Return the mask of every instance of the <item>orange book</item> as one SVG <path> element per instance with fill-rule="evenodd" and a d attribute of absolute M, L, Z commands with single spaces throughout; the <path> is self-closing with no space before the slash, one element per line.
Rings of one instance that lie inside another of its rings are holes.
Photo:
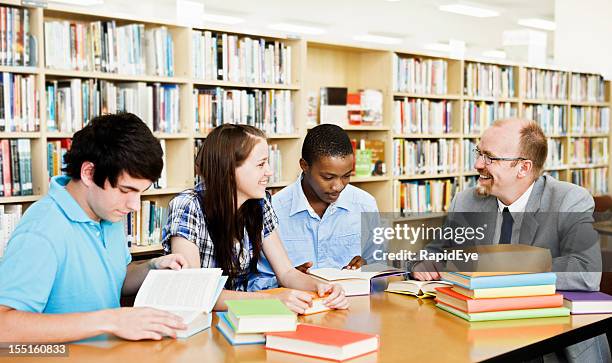
<path fill-rule="evenodd" d="M 266 333 L 266 349 L 337 361 L 342 361 L 371 353 L 379 350 L 379 339 L 378 335 L 350 331 L 306 324 L 298 324 L 296 331 L 290 332 L 280 332 Z"/>
<path fill-rule="evenodd" d="M 563 297 L 561 294 L 534 296 L 511 297 L 480 299 L 473 299 L 453 291 L 451 287 L 437 287 L 436 301 L 450 306 L 461 311 L 469 313 L 514 310 L 544 308 L 551 308 L 563 306 Z"/>
<path fill-rule="evenodd" d="M 312 304 L 310 308 L 306 309 L 305 313 L 300 315 L 309 315 L 321 312 L 332 310 L 323 303 L 326 297 L 330 295 L 328 294 L 320 298 L 316 292 L 308 291 L 302 291 L 312 295 Z M 291 290 L 286 288 L 281 287 L 279 288 L 258 291 L 261 292 L 271 294 L 277 294 L 281 293 L 286 290 Z"/>

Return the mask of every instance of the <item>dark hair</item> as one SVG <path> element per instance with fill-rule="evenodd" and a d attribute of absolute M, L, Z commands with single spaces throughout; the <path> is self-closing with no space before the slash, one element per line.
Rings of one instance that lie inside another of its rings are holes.
<path fill-rule="evenodd" d="M 263 213 L 259 200 L 252 199 L 246 201 L 237 211 L 237 187 L 235 175 L 235 170 L 246 160 L 256 144 L 267 137 L 264 132 L 252 126 L 244 125 L 224 124 L 212 130 L 205 140 L 196 158 L 196 171 L 204 183 L 205 191 L 200 199 L 208 231 L 214 246 L 214 257 L 217 265 L 231 278 L 236 277 L 239 266 L 239 259 L 235 257 L 234 240 L 239 241 L 242 250 L 242 244 L 245 228 L 253 248 L 253 256 L 249 269 L 254 272 L 256 268 L 258 258 L 262 250 Z"/>
<path fill-rule="evenodd" d="M 86 126 L 74 134 L 71 147 L 64 157 L 65 166 L 62 170 L 74 180 L 80 180 L 81 168 L 83 163 L 87 161 L 94 164 L 94 170 L 93 181 L 102 189 L 107 178 L 111 186 L 115 188 L 119 175 L 124 171 L 132 177 L 154 181 L 160 177 L 163 167 L 163 152 L 160 144 L 145 123 L 138 117 L 130 113 L 120 113 L 118 114 L 109 114 L 96 117 Z"/>
<path fill-rule="evenodd" d="M 302 151 L 302 157 L 310 166 L 315 161 L 322 157 L 344 157 L 353 154 L 353 150 L 351 142 L 346 132 L 339 126 L 331 124 L 321 124 L 308 131 L 303 144 Z"/>

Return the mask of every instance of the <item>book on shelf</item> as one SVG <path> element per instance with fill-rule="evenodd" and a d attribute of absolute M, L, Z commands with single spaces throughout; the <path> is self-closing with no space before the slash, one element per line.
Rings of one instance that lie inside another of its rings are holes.
<path fill-rule="evenodd" d="M 583 187 L 588 190 L 591 194 L 595 195 L 599 195 L 608 194 L 608 168 L 596 168 L 594 169 L 587 169 L 571 170 L 571 182 L 575 184 Z"/>
<path fill-rule="evenodd" d="M 364 89 L 359 91 L 361 104 L 360 103 L 361 111 L 361 125 L 376 126 L 382 125 L 383 119 L 383 93 L 381 90 L 371 89 Z"/>
<path fill-rule="evenodd" d="M 468 96 L 485 97 L 499 97 L 510 98 L 515 97 L 515 89 L 514 68 L 511 66 L 466 62 L 464 69 L 464 94 Z"/>
<path fill-rule="evenodd" d="M 283 181 L 282 176 L 283 176 L 282 169 L 282 162 L 281 151 L 277 144 L 271 144 L 268 146 L 269 150 L 268 154 L 269 158 L 269 162 L 270 168 L 273 174 L 269 179 L 267 183 L 278 183 Z"/>
<path fill-rule="evenodd" d="M 459 317 L 471 322 L 490 321 L 500 320 L 519 319 L 554 317 L 569 316 L 569 309 L 563 307 L 545 308 L 527 309 L 509 310 L 499 311 L 481 312 L 467 313 L 445 304 L 441 303 L 437 303 L 436 306 L 437 307 Z"/>
<path fill-rule="evenodd" d="M 448 62 L 443 59 L 433 59 L 406 57 L 399 56 L 395 53 L 393 56 L 393 90 L 397 92 L 404 92 L 422 94 L 430 94 L 443 95 L 448 93 Z"/>
<path fill-rule="evenodd" d="M 476 155 L 474 151 L 478 145 L 478 141 L 475 139 L 464 139 L 462 141 L 463 163 L 463 172 L 471 172 L 475 171 Z"/>
<path fill-rule="evenodd" d="M 256 89 L 248 90 L 226 89 L 218 87 L 205 89 L 195 88 L 192 92 L 195 110 L 195 132 L 206 133 L 215 127 L 229 123 L 250 125 L 259 128 L 268 134 L 291 134 L 294 130 L 293 105 L 291 91 L 285 90 L 262 90 Z"/>
<path fill-rule="evenodd" d="M 240 345 L 261 344 L 265 344 L 266 340 L 264 333 L 244 333 L 240 334 L 235 332 L 227 316 L 228 312 L 215 312 L 218 318 L 218 322 L 216 326 L 221 333 L 231 345 Z"/>
<path fill-rule="evenodd" d="M 47 168 L 49 179 L 62 174 L 62 168 L 65 166 L 64 161 L 64 156 L 71 147 L 72 139 L 59 139 L 55 140 L 47 140 Z"/>
<path fill-rule="evenodd" d="M 316 279 L 323 282 L 338 284 L 343 287 L 346 296 L 365 295 L 369 295 L 371 279 L 376 278 L 402 274 L 406 271 L 379 264 L 365 265 L 360 269 L 354 270 L 331 268 L 325 268 L 311 269 L 307 272 Z"/>
<path fill-rule="evenodd" d="M 385 151 L 385 141 L 383 140 L 360 139 L 358 143 L 357 139 L 352 139 L 351 142 L 355 156 L 353 169 L 354 175 L 358 177 L 379 176 L 386 174 Z"/>
<path fill-rule="evenodd" d="M 362 112 L 361 97 L 361 93 L 357 92 L 349 92 L 347 95 L 348 125 L 362 125 Z"/>
<path fill-rule="evenodd" d="M 523 117 L 536 121 L 546 135 L 566 135 L 568 131 L 567 120 L 567 106 L 541 104 L 537 105 L 527 104 L 529 105 L 524 106 Z"/>
<path fill-rule="evenodd" d="M 563 295 L 563 305 L 569 309 L 571 314 L 608 314 L 612 313 L 612 296 L 601 292 L 567 291 L 557 291 Z"/>
<path fill-rule="evenodd" d="M 475 313 L 484 312 L 528 309 L 551 308 L 563 306 L 563 296 L 560 294 L 533 296 L 525 296 L 481 299 L 473 299 L 453 291 L 451 287 L 440 287 L 435 290 L 437 290 L 436 301 L 448 306 L 452 307 L 465 313 Z"/>
<path fill-rule="evenodd" d="M 128 247 L 135 246 L 141 246 L 156 245 L 161 243 L 161 232 L 167 217 L 167 207 L 163 207 L 160 202 L 155 201 L 143 200 L 139 211 L 133 211 L 123 217 L 124 229 L 128 245 Z"/>
<path fill-rule="evenodd" d="M 458 188 L 457 179 L 447 179 L 416 181 L 394 181 L 394 189 L 395 211 L 400 213 L 401 216 L 406 216 L 410 214 L 417 213 L 443 212 L 448 210 L 453 196 Z"/>
<path fill-rule="evenodd" d="M 376 335 L 307 324 L 299 324 L 294 332 L 278 332 L 266 334 L 266 349 L 297 354 L 305 356 L 337 361 L 343 361 L 375 352 L 379 349 L 379 337 Z"/>
<path fill-rule="evenodd" d="M 603 133 L 608 134 L 610 130 L 610 111 L 609 107 L 592 107 L 572 106 L 570 116 L 570 131 L 575 134 L 590 133 Z"/>
<path fill-rule="evenodd" d="M 278 299 L 249 299 L 247 300 L 226 300 L 228 311 L 227 317 L 233 329 L 236 333 L 259 333 L 283 331 L 295 331 L 297 322 L 297 315 L 290 310 Z"/>
<path fill-rule="evenodd" d="M 0 142 L 0 169 L 2 177 L 2 187 L 0 192 L 0 196 L 25 196 L 33 194 L 32 160 L 31 143 L 29 139 L 2 139 Z"/>
<path fill-rule="evenodd" d="M 561 167 L 561 166 L 565 165 L 565 144 L 563 140 L 548 138 L 547 142 L 548 146 L 548 150 L 547 157 L 545 164 L 545 168 Z"/>
<path fill-rule="evenodd" d="M 599 138 L 570 138 L 569 145 L 570 164 L 577 165 L 592 164 L 599 165 L 608 163 L 609 152 L 608 145 L 608 137 L 601 137 Z"/>
<path fill-rule="evenodd" d="M 5 66 L 36 66 L 35 61 L 37 57 L 34 37 L 31 33 L 31 27 L 30 23 L 31 17 L 31 10 L 27 8 L 20 8 L 0 6 L 0 65 Z"/>
<path fill-rule="evenodd" d="M 193 70 L 195 78 L 205 80 L 217 80 L 255 84 L 291 84 L 292 78 L 291 74 L 292 64 L 292 47 L 280 41 L 272 41 L 261 38 L 257 39 L 247 36 L 241 36 L 209 31 L 194 31 L 192 35 L 193 59 Z"/>
<path fill-rule="evenodd" d="M 543 70 L 531 68 L 526 68 L 525 71 L 526 83 L 525 96 L 527 99 L 558 100 L 567 100 L 568 84 L 568 72 L 547 70 Z"/>
<path fill-rule="evenodd" d="M 594 74 L 583 74 L 573 73 L 571 77 L 571 93 L 570 97 L 571 101 L 584 102 L 604 102 L 605 96 L 605 88 L 603 76 Z"/>
<path fill-rule="evenodd" d="M 6 72 L 0 72 L 0 132 L 35 132 L 40 130 L 39 94 L 36 79 L 34 75 L 23 75 Z"/>
<path fill-rule="evenodd" d="M 301 291 L 310 295 L 312 299 L 311 302 L 311 306 L 306 309 L 304 313 L 299 315 L 309 315 L 318 313 L 333 310 L 326 306 L 324 302 L 328 295 L 321 297 L 315 292 L 311 291 Z M 259 292 L 273 295 L 277 295 L 291 289 L 280 287 L 281 288 L 276 288 L 264 290 L 259 291 Z"/>
<path fill-rule="evenodd" d="M 94 72 L 102 72 L 138 75 L 174 76 L 173 54 L 173 43 L 171 35 L 165 27 L 146 29 L 144 24 L 135 24 L 117 25 L 115 20 L 86 22 L 62 20 L 44 20 L 44 44 L 46 67 L 54 69 L 63 69 Z"/>
<path fill-rule="evenodd" d="M 228 276 L 222 276 L 222 270 L 218 268 L 199 268 L 197 269 L 169 270 L 150 270 L 138 292 L 134 302 L 134 307 L 150 307 L 167 311 L 182 317 L 184 323 L 188 326 L 187 330 L 177 330 L 177 337 L 186 338 L 210 327 L 212 320 L 212 310 L 220 294 Z"/>
<path fill-rule="evenodd" d="M 395 139 L 393 142 L 393 172 L 396 176 L 430 174 L 441 174 L 458 173 L 460 169 L 461 146 L 461 142 L 455 139 L 419 140 L 411 140 Z"/>
<path fill-rule="evenodd" d="M 435 297 L 437 293 L 436 288 L 452 285 L 450 283 L 443 281 L 430 281 L 408 280 L 403 281 L 395 281 L 389 282 L 387 289 L 384 291 L 401 294 L 410 295 L 420 298 Z"/>
<path fill-rule="evenodd" d="M 447 100 L 438 101 L 416 98 L 404 98 L 394 100 L 394 131 L 399 134 L 406 135 L 415 134 L 440 134 L 452 132 L 452 102 Z"/>
<path fill-rule="evenodd" d="M 0 205 L 0 259 L 1 259 L 8 244 L 8 242 L 12 233 L 15 229 L 22 215 L 23 208 L 21 204 L 7 204 L 5 205 Z"/>
<path fill-rule="evenodd" d="M 501 102 L 497 103 L 481 101 L 465 101 L 463 111 L 463 133 L 466 134 L 478 135 L 487 128 L 492 125 L 495 120 L 514 117 L 518 116 L 518 109 L 509 102 Z"/>
<path fill-rule="evenodd" d="M 162 139 L 160 140 L 159 140 L 163 155 L 162 157 L 163 165 L 162 171 L 160 176 L 159 179 L 154 182 L 153 187 L 155 189 L 164 189 L 168 187 L 168 183 L 167 178 L 168 180 L 167 171 L 167 153 L 166 140 Z"/>
<path fill-rule="evenodd" d="M 334 124 L 343 127 L 347 125 L 348 121 L 348 108 L 347 104 L 348 88 L 344 87 L 321 87 L 320 92 L 319 121 L 320 124 L 327 124 L 325 123 Z"/>

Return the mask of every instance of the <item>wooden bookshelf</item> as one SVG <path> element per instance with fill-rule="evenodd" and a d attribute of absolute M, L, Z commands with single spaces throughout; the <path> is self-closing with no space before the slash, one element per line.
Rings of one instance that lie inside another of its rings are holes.
<path fill-rule="evenodd" d="M 0 137 L 5 139 L 26 138 L 32 141 L 32 170 L 35 196 L 0 197 L 0 204 L 13 203 L 32 203 L 48 192 L 47 141 L 72 137 L 72 133 L 47 131 L 45 85 L 46 80 L 64 80 L 74 78 L 107 80 L 115 83 L 136 82 L 174 84 L 179 86 L 180 132 L 172 134 L 156 132 L 155 135 L 166 143 L 168 188 L 145 191 L 143 198 L 167 203 L 175 194 L 194 185 L 194 143 L 206 137 L 206 132 L 195 132 L 195 106 L 192 94 L 195 89 L 209 89 L 219 87 L 223 89 L 290 91 L 293 109 L 293 131 L 289 134 L 269 134 L 269 143 L 278 145 L 282 155 L 282 175 L 279 182 L 269 184 L 268 188 L 281 188 L 293 182 L 301 171 L 298 162 L 303 141 L 308 129 L 306 118 L 308 94 L 320 94 L 320 87 L 346 87 L 352 92 L 365 88 L 382 90 L 383 96 L 383 124 L 375 126 L 345 126 L 351 138 L 377 139 L 385 142 L 386 176 L 354 177 L 350 181 L 375 196 L 380 212 L 393 212 L 396 198 L 395 186 L 402 181 L 420 181 L 453 178 L 459 190 L 463 189 L 466 177 L 478 176 L 475 171 L 428 175 L 409 175 L 393 176 L 393 140 L 456 140 L 460 143 L 480 138 L 481 132 L 468 134 L 464 127 L 464 106 L 469 102 L 481 102 L 493 104 L 510 103 L 521 117 L 527 105 L 564 106 L 566 113 L 567 133 L 548 136 L 562 142 L 565 146 L 564 165 L 546 169 L 559 173 L 560 179 L 570 181 L 573 170 L 608 168 L 608 194 L 612 187 L 612 180 L 609 176 L 612 159 L 606 164 L 568 165 L 568 153 L 570 138 L 608 138 L 610 148 L 610 133 L 595 132 L 575 133 L 569 132 L 571 106 L 592 107 L 611 107 L 612 92 L 609 80 L 605 82 L 605 99 L 592 102 L 571 100 L 571 71 L 564 71 L 568 78 L 566 99 L 526 98 L 526 69 L 557 71 L 553 68 L 526 66 L 502 62 L 498 63 L 474 59 L 460 60 L 390 49 L 376 49 L 295 39 L 263 37 L 257 34 L 245 34 L 217 29 L 208 29 L 214 32 L 278 41 L 291 46 L 291 82 L 280 84 L 237 82 L 201 79 L 196 77 L 193 67 L 193 53 L 192 34 L 201 30 L 159 19 L 151 19 L 97 12 L 51 4 L 48 8 L 31 8 L 30 25 L 32 35 L 37 38 L 38 65 L 31 67 L 14 67 L 0 66 L 0 72 L 35 75 L 39 94 L 40 132 L 24 133 L 2 132 Z M 174 43 L 174 77 L 65 70 L 47 68 L 44 63 L 44 21 L 49 19 L 67 20 L 85 22 L 114 19 L 121 25 L 136 23 L 144 24 L 145 29 L 161 26 L 167 26 Z M 432 102 L 447 101 L 451 104 L 451 133 L 403 134 L 395 130 L 394 101 L 407 98 L 428 100 Z M 448 64 L 446 92 L 441 94 L 414 92 L 400 92 L 394 88 L 394 56 L 427 60 L 443 59 Z M 467 65 L 478 63 L 513 68 L 514 95 L 507 97 L 485 97 L 469 95 L 465 92 Z M 21 1 L 0 1 L 0 4 L 21 7 Z M 463 150 L 460 157 L 460 170 L 464 169 Z M 407 218 L 423 218 L 422 214 Z M 445 213 L 438 213 L 435 218 L 442 217 Z"/>

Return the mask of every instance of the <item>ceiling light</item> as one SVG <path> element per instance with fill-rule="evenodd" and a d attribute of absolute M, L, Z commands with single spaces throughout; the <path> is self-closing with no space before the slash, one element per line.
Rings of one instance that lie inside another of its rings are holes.
<path fill-rule="evenodd" d="M 527 18 L 523 19 L 518 19 L 518 24 L 522 26 L 534 28 L 544 30 L 550 31 L 554 31 L 556 29 L 556 25 L 554 21 L 547 20 L 538 18 Z"/>
<path fill-rule="evenodd" d="M 499 16 L 501 14 L 497 11 L 481 7 L 476 5 L 472 5 L 465 3 L 457 3 L 455 4 L 440 5 L 439 10 L 458 14 L 482 18 L 493 17 Z"/>
<path fill-rule="evenodd" d="M 482 54 L 485 57 L 489 58 L 504 59 L 506 58 L 506 54 L 504 51 L 498 50 L 489 50 L 482 52 Z"/>
<path fill-rule="evenodd" d="M 387 44 L 391 45 L 392 44 L 398 44 L 402 43 L 403 40 L 401 38 L 385 36 L 366 34 L 362 35 L 354 36 L 353 39 L 358 41 L 374 43 Z"/>
<path fill-rule="evenodd" d="M 424 44 L 424 48 L 430 50 L 444 52 L 449 52 L 450 50 L 450 45 L 446 43 L 430 43 L 425 45 Z"/>
<path fill-rule="evenodd" d="M 217 23 L 222 24 L 233 25 L 238 24 L 244 22 L 244 19 L 238 17 L 218 14 L 213 14 L 204 12 L 203 19 L 204 23 Z"/>
<path fill-rule="evenodd" d="M 300 25 L 287 23 L 278 23 L 276 24 L 272 24 L 267 27 L 274 30 L 282 31 L 290 33 L 296 33 L 312 35 L 320 35 L 326 33 L 326 30 L 322 28 L 311 26 Z"/>

